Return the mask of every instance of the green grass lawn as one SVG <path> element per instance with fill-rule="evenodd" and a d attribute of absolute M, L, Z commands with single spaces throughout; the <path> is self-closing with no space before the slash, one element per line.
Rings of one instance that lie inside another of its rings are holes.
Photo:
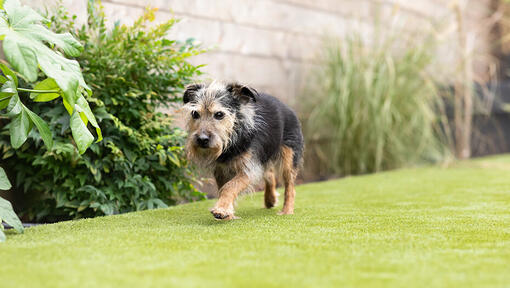
<path fill-rule="evenodd" d="M 163 209 L 47 225 L 27 229 L 23 235 L 9 233 L 7 242 L 0 245 L 0 287 L 229 287 L 451 287 L 508 287 L 510 283 L 510 156 L 458 163 L 448 168 L 437 167 L 409 169 L 298 186 L 295 216 L 276 216 L 277 210 L 263 210 L 262 193 L 244 196 L 238 204 L 237 213 L 242 219 L 227 222 L 214 220 L 208 211 L 214 202 L 208 201 Z"/>

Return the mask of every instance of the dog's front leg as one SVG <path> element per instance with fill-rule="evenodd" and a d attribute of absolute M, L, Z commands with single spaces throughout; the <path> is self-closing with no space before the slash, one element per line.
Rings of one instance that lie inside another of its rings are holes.
<path fill-rule="evenodd" d="M 224 184 L 219 190 L 219 198 L 214 208 L 211 209 L 211 212 L 216 219 L 234 219 L 234 202 L 236 198 L 239 193 L 247 188 L 249 184 L 249 178 L 246 174 L 242 173 L 237 175 L 229 181 Z"/>

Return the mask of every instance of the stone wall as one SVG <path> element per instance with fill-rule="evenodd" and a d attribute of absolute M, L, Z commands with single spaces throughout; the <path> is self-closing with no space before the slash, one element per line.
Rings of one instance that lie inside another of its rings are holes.
<path fill-rule="evenodd" d="M 354 30 L 360 31 L 365 38 L 370 39 L 373 35 L 377 14 L 384 29 L 396 29 L 402 33 L 421 33 L 439 25 L 444 28 L 443 43 L 438 51 L 439 61 L 447 67 L 455 67 L 454 62 L 457 56 L 456 19 L 452 7 L 454 1 L 444 0 L 254 0 L 102 0 L 110 22 L 130 23 L 139 16 L 147 5 L 158 8 L 157 20 L 162 21 L 174 16 L 183 20 L 175 26 L 171 36 L 181 40 L 192 37 L 203 43 L 203 47 L 210 47 L 211 51 L 195 58 L 193 62 L 208 65 L 203 69 L 207 73 L 206 78 L 235 79 L 252 85 L 260 90 L 272 93 L 288 103 L 295 104 L 295 97 L 299 91 L 309 69 L 313 65 L 314 59 L 324 35 L 344 36 Z M 466 29 L 469 35 L 468 39 L 476 48 L 477 54 L 484 55 L 488 52 L 488 37 L 483 24 L 489 12 L 490 0 L 459 0 Z M 77 14 L 79 22 L 84 20 L 87 0 L 64 0 L 63 2 L 73 14 Z M 483 56 L 475 60 L 476 69 L 483 73 L 487 64 Z M 40 6 L 49 1 L 33 0 L 24 2 L 34 6 Z"/>

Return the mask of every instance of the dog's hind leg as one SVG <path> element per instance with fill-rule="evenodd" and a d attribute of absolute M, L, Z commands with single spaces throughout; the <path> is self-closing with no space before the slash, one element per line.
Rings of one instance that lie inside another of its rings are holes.
<path fill-rule="evenodd" d="M 278 194 L 276 191 L 276 182 L 274 172 L 272 167 L 268 167 L 270 168 L 267 168 L 264 174 L 265 188 L 264 201 L 266 209 L 267 208 L 271 208 L 275 206 L 277 204 L 278 200 Z"/>
<path fill-rule="evenodd" d="M 294 152 L 290 147 L 286 146 L 282 146 L 281 156 L 282 166 L 282 173 L 285 186 L 285 195 L 283 209 L 279 214 L 293 214 L 294 208 L 294 199 L 296 194 L 294 185 L 297 174 L 297 170 L 293 164 L 293 156 Z"/>

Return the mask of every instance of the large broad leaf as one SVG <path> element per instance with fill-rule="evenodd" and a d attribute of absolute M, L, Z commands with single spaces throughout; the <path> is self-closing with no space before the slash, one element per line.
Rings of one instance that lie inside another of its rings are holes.
<path fill-rule="evenodd" d="M 51 93 L 31 93 L 30 96 L 35 102 L 47 102 L 55 99 L 61 96 L 61 91 L 59 87 L 56 83 L 54 79 L 50 78 L 48 78 L 38 83 L 33 89 L 36 90 L 42 90 L 40 91 L 48 90 L 52 90 L 57 91 L 59 92 Z"/>
<path fill-rule="evenodd" d="M 96 131 L 98 138 L 96 142 L 100 142 L 103 139 L 102 136 L 101 130 L 94 116 L 88 103 L 82 95 L 78 100 L 76 105 L 81 117 L 85 124 L 88 122 L 83 119 L 86 118 L 96 130 Z"/>
<path fill-rule="evenodd" d="M 62 49 L 67 56 L 78 56 L 83 49 L 82 45 L 68 33 L 64 34 L 55 34 L 39 23 L 45 19 L 27 6 L 21 6 L 18 0 L 6 0 L 4 4 L 5 14 L 0 16 L 0 36 L 5 37 L 3 41 L 4 52 L 7 59 L 14 69 L 22 75 L 28 80 L 32 82 L 37 79 L 37 75 L 38 65 L 47 76 L 54 79 L 63 92 L 64 96 L 69 104 L 73 107 L 75 102 L 80 95 L 77 92 L 78 85 L 90 91 L 83 78 L 79 65 L 76 61 L 68 59 L 46 46 L 45 43 L 50 43 Z"/>
<path fill-rule="evenodd" d="M 10 181 L 9 181 L 5 172 L 1 166 L 0 168 L 0 190 L 8 190 L 12 187 Z"/>
<path fill-rule="evenodd" d="M 86 85 L 83 79 L 78 79 L 75 77 L 68 77 L 71 75 L 77 75 L 81 78 L 81 71 L 79 65 L 76 61 L 70 60 L 58 55 L 54 60 L 58 59 L 58 63 L 47 58 L 42 57 L 42 58 L 38 56 L 38 60 L 42 71 L 49 77 L 54 79 L 63 92 L 63 97 L 73 108 L 77 99 L 80 95 L 77 94 L 78 86 L 81 85 Z"/>
<path fill-rule="evenodd" d="M 93 127 L 98 128 L 99 127 L 87 101 L 86 100 L 82 95 L 78 100 L 77 103 L 78 108 L 79 106 L 79 112 L 83 113 L 91 123 L 91 124 Z"/>
<path fill-rule="evenodd" d="M 16 230 L 21 233 L 24 231 L 23 226 L 20 220 L 14 211 L 10 202 L 0 197 L 0 218 L 8 224 L 10 225 Z"/>
<path fill-rule="evenodd" d="M 79 115 L 80 113 L 75 110 L 71 117 L 70 124 L 72 132 L 73 137 L 79 150 L 80 154 L 83 154 L 86 150 L 92 143 L 94 139 L 93 135 L 89 131 Z"/>
<path fill-rule="evenodd" d="M 15 117 L 14 117 L 10 125 L 10 134 L 11 144 L 13 148 L 17 149 L 25 142 L 32 127 L 32 123 L 28 115 L 23 108 L 21 112 Z"/>
<path fill-rule="evenodd" d="M 39 26 L 32 26 L 31 36 L 39 40 L 54 44 L 62 49 L 66 55 L 70 56 L 75 57 L 79 56 L 83 50 L 83 46 L 69 33 L 59 34 L 54 33 L 47 29 L 43 26 L 37 25 Z"/>
<path fill-rule="evenodd" d="M 5 114 L 10 117 L 13 117 L 17 115 L 21 112 L 22 108 L 22 104 L 17 93 L 10 98 L 10 99 L 8 104 L 6 108 L 6 112 Z"/>
<path fill-rule="evenodd" d="M 24 106 L 23 107 L 24 111 L 28 116 L 33 123 L 37 128 L 41 137 L 47 148 L 49 150 L 51 149 L 53 145 L 53 141 L 52 134 L 48 125 L 44 120 Z"/>
<path fill-rule="evenodd" d="M 35 81 L 37 78 L 37 73 L 38 69 L 37 62 L 37 58 L 35 53 L 32 47 L 22 39 L 18 39 L 20 37 L 11 33 L 6 35 L 3 44 L 4 52 L 7 59 L 12 66 L 21 74 L 30 81 Z M 0 26 L 2 23 L 0 20 Z"/>

